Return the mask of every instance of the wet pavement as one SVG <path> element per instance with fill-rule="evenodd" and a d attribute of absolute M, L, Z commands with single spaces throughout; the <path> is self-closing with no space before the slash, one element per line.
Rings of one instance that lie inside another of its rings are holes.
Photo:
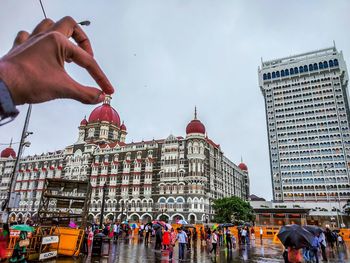
<path fill-rule="evenodd" d="M 243 262 L 284 262 L 282 256 L 283 247 L 279 244 L 273 243 L 272 240 L 265 239 L 262 243 L 259 241 L 252 242 L 248 245 L 237 246 L 235 249 L 231 250 L 221 247 L 216 256 L 209 254 L 206 246 L 202 246 L 199 240 L 193 248 L 185 254 L 185 262 L 230 262 L 234 263 Z M 152 262 L 159 263 L 174 262 L 179 262 L 178 257 L 178 245 L 175 246 L 174 251 L 173 260 L 169 262 L 169 252 L 154 250 L 154 244 L 153 242 L 146 246 L 141 242 L 143 241 L 135 239 L 131 240 L 121 240 L 116 244 L 111 243 L 111 245 L 107 256 L 99 258 L 83 258 L 79 259 L 65 258 L 60 258 L 50 262 L 60 263 L 83 262 L 119 263 L 137 263 Z M 333 251 L 327 250 L 329 261 L 327 262 L 350 262 L 350 243 L 349 243 Z"/>

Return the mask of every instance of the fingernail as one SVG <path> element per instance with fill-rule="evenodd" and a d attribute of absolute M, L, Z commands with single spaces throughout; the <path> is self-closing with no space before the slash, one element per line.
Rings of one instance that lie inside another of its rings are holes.
<path fill-rule="evenodd" d="M 104 94 L 101 90 L 101 92 L 98 96 L 97 99 L 97 103 L 103 102 L 105 99 L 105 92 Z"/>

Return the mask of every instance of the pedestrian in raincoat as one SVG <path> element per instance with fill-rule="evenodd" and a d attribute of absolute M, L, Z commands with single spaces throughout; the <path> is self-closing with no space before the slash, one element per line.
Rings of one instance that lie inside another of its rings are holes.
<path fill-rule="evenodd" d="M 27 232 L 23 231 L 21 231 L 18 239 L 16 242 L 12 256 L 9 261 L 10 262 L 18 262 L 25 263 L 27 262 L 25 258 L 26 250 L 26 246 L 22 246 L 21 240 L 22 241 L 28 240 L 27 239 Z"/>
<path fill-rule="evenodd" d="M 163 248 L 164 250 L 168 249 L 168 248 L 170 244 L 171 238 L 169 230 L 166 227 L 162 237 Z"/>

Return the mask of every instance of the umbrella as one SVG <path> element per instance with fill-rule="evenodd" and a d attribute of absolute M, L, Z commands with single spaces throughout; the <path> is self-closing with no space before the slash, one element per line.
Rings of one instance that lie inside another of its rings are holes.
<path fill-rule="evenodd" d="M 323 231 L 323 229 L 317 226 L 311 225 L 307 225 L 302 227 L 314 235 L 319 234 L 321 234 Z"/>
<path fill-rule="evenodd" d="M 135 223 L 131 223 L 133 224 L 130 224 L 130 227 L 135 229 L 136 227 L 137 229 L 137 225 Z"/>
<path fill-rule="evenodd" d="M 156 229 L 160 228 L 163 226 L 159 224 L 153 224 L 153 228 Z"/>
<path fill-rule="evenodd" d="M 163 221 L 158 220 L 154 220 L 153 222 L 152 220 L 152 224 L 158 224 L 165 227 L 166 225 L 167 224 Z"/>
<path fill-rule="evenodd" d="M 166 226 L 169 231 L 172 227 L 172 225 L 167 223 Z"/>
<path fill-rule="evenodd" d="M 222 223 L 224 224 L 220 224 L 219 226 L 224 227 L 232 227 L 235 225 L 231 223 Z"/>
<path fill-rule="evenodd" d="M 298 225 L 288 225 L 282 227 L 277 235 L 277 236 L 285 247 L 293 247 L 297 249 L 303 248 L 305 247 L 309 247 L 312 245 L 312 241 L 314 237 L 315 236 L 302 227 Z"/>
<path fill-rule="evenodd" d="M 30 226 L 25 224 L 20 224 L 22 225 L 15 225 L 11 227 L 11 229 L 16 230 L 28 232 L 34 232 L 34 228 Z"/>
<path fill-rule="evenodd" d="M 184 220 L 180 220 L 176 223 L 184 225 L 185 224 L 189 224 Z"/>
<path fill-rule="evenodd" d="M 123 221 L 122 224 L 128 224 L 128 221 Z"/>

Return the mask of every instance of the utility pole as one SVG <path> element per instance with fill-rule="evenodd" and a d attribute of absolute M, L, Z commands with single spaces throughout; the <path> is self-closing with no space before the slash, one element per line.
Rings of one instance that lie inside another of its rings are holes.
<path fill-rule="evenodd" d="M 107 184 L 105 183 L 103 187 L 103 194 L 102 203 L 100 215 L 100 228 L 102 229 L 104 215 L 105 201 L 105 197 L 107 189 Z"/>
<path fill-rule="evenodd" d="M 25 139 L 33 132 L 28 132 L 28 127 L 31 114 L 32 107 L 31 103 L 28 107 L 25 122 L 22 131 L 21 139 L 19 145 L 17 156 L 12 174 L 11 175 L 8 195 L 6 200 L 2 208 L 3 213 L 2 220 L 4 223 L 9 221 L 9 210 L 15 206 L 17 195 L 15 191 L 15 188 L 17 176 L 17 172 L 19 169 L 20 159 L 22 155 L 23 149 L 25 147 L 29 147 L 30 143 L 29 142 L 25 142 Z"/>

